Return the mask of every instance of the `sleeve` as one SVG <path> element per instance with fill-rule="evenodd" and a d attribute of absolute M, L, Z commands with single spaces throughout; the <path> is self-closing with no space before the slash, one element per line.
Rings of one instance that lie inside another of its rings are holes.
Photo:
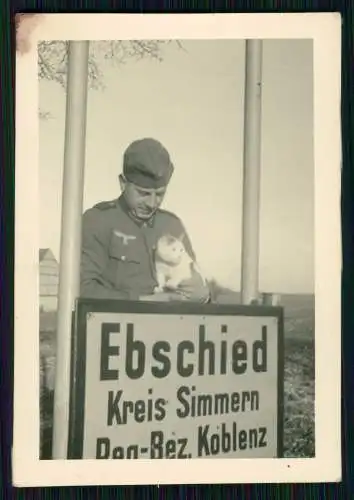
<path fill-rule="evenodd" d="M 196 261 L 196 255 L 193 249 L 191 241 L 187 232 L 183 224 L 181 223 L 183 237 L 183 241 L 185 248 L 187 252 L 193 260 L 194 261 Z"/>
<path fill-rule="evenodd" d="M 207 282 L 197 269 L 194 266 L 192 277 L 190 281 L 186 286 L 186 288 L 188 284 L 188 292 L 189 300 L 194 302 L 203 303 L 209 303 L 211 298 L 209 287 Z M 191 241 L 187 232 L 182 222 L 181 221 L 182 233 L 184 236 L 183 241 L 187 252 L 193 260 L 194 263 L 197 263 L 197 258 L 192 245 Z"/>
<path fill-rule="evenodd" d="M 98 209 L 90 209 L 83 215 L 82 224 L 81 258 L 80 271 L 80 297 L 103 299 L 130 299 L 134 298 L 128 292 L 117 290 L 104 278 L 104 271 L 107 266 L 108 255 L 107 251 L 108 245 L 108 232 L 106 227 L 102 222 Z"/>

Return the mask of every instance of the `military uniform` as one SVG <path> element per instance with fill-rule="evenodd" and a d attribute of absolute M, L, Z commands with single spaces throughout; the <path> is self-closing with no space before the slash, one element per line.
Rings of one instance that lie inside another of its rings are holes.
<path fill-rule="evenodd" d="M 187 252 L 195 260 L 195 256 L 191 243 L 179 218 L 170 212 L 158 209 L 148 221 L 137 220 L 130 211 L 122 194 L 118 199 L 100 203 L 85 212 L 83 220 L 80 289 L 80 293 L 82 297 L 137 300 L 140 296 L 152 295 L 157 284 L 154 262 L 154 252 L 158 239 L 167 233 L 179 238 L 184 234 L 184 244 Z M 166 151 L 158 141 L 144 139 L 135 143 L 128 148 L 124 158 L 124 173 L 130 182 L 137 181 L 146 187 L 156 187 L 167 183 L 172 174 L 173 168 Z M 200 276 L 194 275 L 196 294 L 189 299 L 204 303 L 209 297 L 209 291 Z"/>
<path fill-rule="evenodd" d="M 167 233 L 179 238 L 184 233 L 184 243 L 187 251 L 194 260 L 195 256 L 191 243 L 179 218 L 170 212 L 158 209 L 154 216 L 145 223 L 136 220 L 129 212 L 122 196 L 116 200 L 100 203 L 87 211 L 83 217 L 82 251 L 81 262 L 81 296 L 96 298 L 110 298 L 137 299 L 141 296 L 152 294 L 157 284 L 153 257 L 157 241 L 163 235 Z"/>

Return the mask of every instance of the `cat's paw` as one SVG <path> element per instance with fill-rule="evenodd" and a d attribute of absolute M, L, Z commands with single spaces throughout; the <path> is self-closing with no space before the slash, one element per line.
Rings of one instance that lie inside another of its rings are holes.
<path fill-rule="evenodd" d="M 179 285 L 179 281 L 171 279 L 166 282 L 166 288 L 171 289 L 169 290 L 174 290 L 178 289 Z"/>

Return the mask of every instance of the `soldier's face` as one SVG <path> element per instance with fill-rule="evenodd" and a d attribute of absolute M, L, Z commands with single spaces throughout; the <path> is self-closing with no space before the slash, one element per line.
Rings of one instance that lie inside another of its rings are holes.
<path fill-rule="evenodd" d="M 134 216 L 142 220 L 147 220 L 154 214 L 161 204 L 165 195 L 167 186 L 157 189 L 151 189 L 143 188 L 126 181 L 121 181 L 122 190 L 126 201 L 130 209 Z"/>

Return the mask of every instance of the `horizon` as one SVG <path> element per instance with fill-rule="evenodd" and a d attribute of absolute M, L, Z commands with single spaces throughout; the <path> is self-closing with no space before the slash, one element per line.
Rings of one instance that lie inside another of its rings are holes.
<path fill-rule="evenodd" d="M 314 297 L 316 292 L 279 292 L 275 290 L 270 291 L 270 290 L 265 291 L 263 290 L 259 290 L 260 294 L 264 293 L 268 293 L 283 296 L 309 296 Z M 221 284 L 214 278 L 208 278 L 208 282 L 214 281 L 216 286 L 221 290 L 223 290 L 227 293 L 230 292 L 234 294 L 241 294 L 241 290 L 235 289 L 230 288 Z M 46 247 L 48 248 L 40 248 L 39 250 L 53 251 L 51 250 L 53 249 Z M 60 263 L 58 259 L 54 256 L 58 265 L 59 267 Z"/>

